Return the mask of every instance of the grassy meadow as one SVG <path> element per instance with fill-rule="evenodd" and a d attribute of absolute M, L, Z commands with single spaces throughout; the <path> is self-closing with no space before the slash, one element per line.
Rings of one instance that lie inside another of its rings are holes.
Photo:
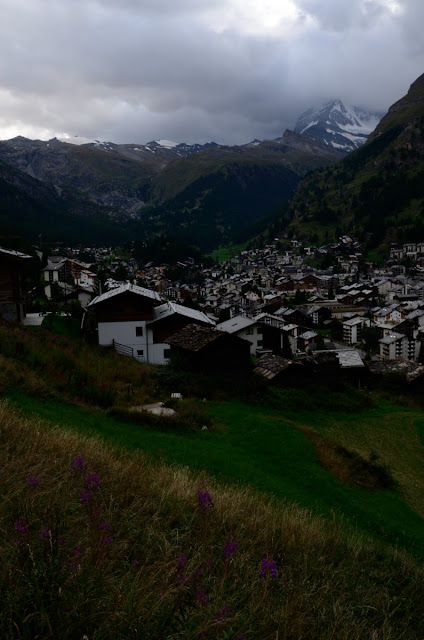
<path fill-rule="evenodd" d="M 0 638 L 104 638 L 257 640 L 363 640 L 418 640 L 424 637 L 424 619 L 421 606 L 424 594 L 424 419 L 412 401 L 391 402 L 382 395 L 346 390 L 331 393 L 324 389 L 269 391 L 256 380 L 229 392 L 228 386 L 176 371 L 141 366 L 134 361 L 45 330 L 0 327 L 0 497 Z M 171 389 L 185 392 L 173 418 L 130 412 L 130 406 L 160 400 L 168 402 Z"/>

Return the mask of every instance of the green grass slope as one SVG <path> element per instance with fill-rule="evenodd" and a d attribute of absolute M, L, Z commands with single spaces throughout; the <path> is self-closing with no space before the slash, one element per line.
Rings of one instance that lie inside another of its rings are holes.
<path fill-rule="evenodd" d="M 346 534 L 340 524 L 326 521 L 297 506 L 261 495 L 248 488 L 235 488 L 188 469 L 150 461 L 141 453 L 128 452 L 42 421 L 24 418 L 0 401 L 1 432 L 0 437 L 0 551 L 3 565 L 0 574 L 0 633 L 3 638 L 101 638 L 105 640 L 121 638 L 167 639 L 270 640 L 280 637 L 292 640 L 311 638 L 347 640 L 367 638 L 378 640 L 420 640 L 424 631 L 421 603 L 424 596 L 424 571 L 408 557 L 377 546 L 362 537 Z"/>
<path fill-rule="evenodd" d="M 254 379 L 231 390 L 226 382 L 167 368 L 149 367 L 73 339 L 70 318 L 56 318 L 49 329 L 0 326 L 0 560 L 0 636 L 7 638 L 166 638 L 235 640 L 332 639 L 420 640 L 424 633 L 421 605 L 424 594 L 424 422 L 420 409 L 354 390 L 268 390 Z M 167 398 L 177 386 L 188 398 L 176 404 L 177 415 L 169 418 L 128 411 L 131 406 Z"/>
<path fill-rule="evenodd" d="M 420 438 L 424 429 L 421 410 L 388 402 L 379 396 L 350 391 L 331 392 L 327 389 L 283 390 L 268 391 L 255 379 L 229 389 L 228 382 L 163 368 L 147 367 L 107 350 L 100 350 L 39 328 L 17 329 L 0 328 L 1 390 L 14 404 L 27 412 L 86 434 L 96 434 L 130 449 L 141 449 L 153 457 L 205 470 L 227 480 L 252 485 L 261 490 L 292 500 L 326 517 L 336 512 L 351 527 L 393 545 L 398 545 L 417 556 L 424 557 L 424 447 Z M 194 399 L 182 402 L 176 419 L 156 418 L 127 412 L 128 407 L 167 399 L 176 388 Z M 207 432 L 200 429 L 205 423 L 211 427 Z M 130 381 L 133 386 L 129 395 L 127 385 Z"/>

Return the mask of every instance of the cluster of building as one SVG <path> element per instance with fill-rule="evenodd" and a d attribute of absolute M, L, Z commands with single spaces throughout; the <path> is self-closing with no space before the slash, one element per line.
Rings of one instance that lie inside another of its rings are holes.
<path fill-rule="evenodd" d="M 98 250 L 97 263 L 84 263 L 76 256 L 51 256 L 43 271 L 47 298 L 60 294 L 62 300 L 77 298 L 86 310 L 87 326 L 96 326 L 99 345 L 114 345 L 116 350 L 133 356 L 143 362 L 166 364 L 174 351 L 189 353 L 191 358 L 204 356 L 206 347 L 215 355 L 220 354 L 219 362 L 240 369 L 248 365 L 251 356 L 259 357 L 275 370 L 277 361 L 287 369 L 287 361 L 306 359 L 336 363 L 339 369 L 358 369 L 366 366 L 364 361 L 417 363 L 421 358 L 424 339 L 424 242 L 390 247 L 390 257 L 381 268 L 363 260 L 360 244 L 345 235 L 339 242 L 317 248 L 307 247 L 296 241 L 283 251 L 278 240 L 261 249 L 247 250 L 221 264 L 203 268 L 190 259 L 177 265 L 184 274 L 184 280 L 172 281 L 167 276 L 171 271 L 168 265 L 136 265 L 132 260 L 124 265 L 133 282 L 142 282 L 142 287 L 127 281 L 109 280 L 103 293 L 96 284 L 96 274 L 99 263 L 109 250 Z M 362 343 L 368 328 L 373 330 L 377 345 L 372 352 Z M 335 336 L 335 323 L 339 330 Z"/>

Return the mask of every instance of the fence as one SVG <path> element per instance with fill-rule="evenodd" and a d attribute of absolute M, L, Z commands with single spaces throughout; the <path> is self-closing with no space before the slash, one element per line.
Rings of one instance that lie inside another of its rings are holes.
<path fill-rule="evenodd" d="M 126 345 L 124 345 L 113 340 L 112 343 L 113 343 L 113 347 L 116 352 L 121 355 L 124 355 L 132 357 L 134 356 L 134 352 L 133 348 Z"/>

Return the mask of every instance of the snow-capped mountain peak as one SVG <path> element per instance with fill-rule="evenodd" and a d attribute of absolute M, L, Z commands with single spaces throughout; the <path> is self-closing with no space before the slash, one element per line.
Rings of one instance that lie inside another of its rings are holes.
<path fill-rule="evenodd" d="M 370 111 L 359 107 L 346 105 L 341 100 L 337 99 L 310 109 L 301 114 L 297 121 L 294 130 L 299 133 L 305 133 L 322 141 L 328 145 L 346 152 L 352 151 L 362 145 L 377 125 L 384 114 Z"/>

